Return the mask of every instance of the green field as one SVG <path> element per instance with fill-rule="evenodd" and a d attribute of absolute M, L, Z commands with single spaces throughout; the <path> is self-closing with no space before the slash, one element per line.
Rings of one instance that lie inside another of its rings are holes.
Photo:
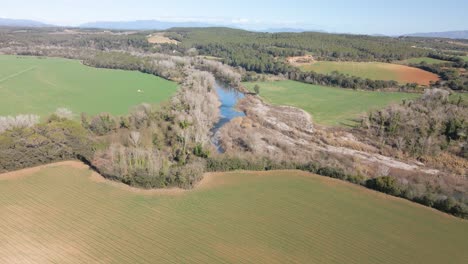
<path fill-rule="evenodd" d="M 383 63 L 377 62 L 348 62 L 326 61 L 320 61 L 300 66 L 299 68 L 304 71 L 312 71 L 323 74 L 330 74 L 336 71 L 347 75 L 359 77 L 366 79 L 377 80 L 393 80 L 403 84 L 406 83 L 417 83 L 423 85 L 428 85 L 430 81 L 438 81 L 438 76 L 432 73 L 420 69 L 398 64 Z"/>
<path fill-rule="evenodd" d="M 381 108 L 393 103 L 400 103 L 404 98 L 411 99 L 419 96 L 415 94 L 392 92 L 382 92 L 356 91 L 348 89 L 328 87 L 308 84 L 292 81 L 280 81 L 278 82 L 244 83 L 247 88 L 252 90 L 255 84 L 260 85 L 260 96 L 264 98 L 271 103 L 279 105 L 288 105 L 300 108 L 312 114 L 314 122 L 327 125 L 351 125 L 356 124 L 352 120 L 373 109 Z"/>
<path fill-rule="evenodd" d="M 468 56 L 462 56 L 462 58 L 466 61 L 468 61 Z"/>
<path fill-rule="evenodd" d="M 0 178 L 0 263 L 7 263 L 361 263 L 468 263 L 468 222 L 400 199 L 391 197 L 340 181 L 295 171 L 258 172 L 242 172 L 212 175 L 195 190 L 176 195 L 138 193 L 91 177 L 90 170 L 60 166 L 43 169 L 31 175 Z"/>
<path fill-rule="evenodd" d="M 424 62 L 425 62 L 428 64 L 433 64 L 446 63 L 447 61 L 440 60 L 432 58 L 426 57 L 421 57 L 419 58 L 413 58 L 401 61 L 398 63 L 409 64 L 418 64 Z"/>
<path fill-rule="evenodd" d="M 152 75 L 135 72 L 118 70 L 100 69 L 84 66 L 78 61 L 65 59 L 7 56 L 0 56 L 0 115 L 31 114 L 36 114 L 44 117 L 52 113 L 58 108 L 65 107 L 73 111 L 77 116 L 82 112 L 93 114 L 104 112 L 115 114 L 126 114 L 131 107 L 144 102 L 154 104 L 168 99 L 177 90 L 177 84 Z"/>

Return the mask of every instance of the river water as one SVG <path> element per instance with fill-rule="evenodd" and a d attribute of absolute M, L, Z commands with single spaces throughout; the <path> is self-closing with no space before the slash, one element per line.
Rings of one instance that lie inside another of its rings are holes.
<path fill-rule="evenodd" d="M 235 109 L 237 102 L 241 99 L 245 97 L 243 93 L 240 92 L 236 89 L 227 85 L 217 82 L 215 88 L 221 103 L 220 110 L 220 119 L 213 127 L 211 131 L 213 133 L 212 142 L 217 148 L 218 152 L 223 153 L 224 151 L 219 143 L 219 131 L 221 127 L 233 119 L 237 117 L 242 117 L 246 115 L 244 113 Z"/>

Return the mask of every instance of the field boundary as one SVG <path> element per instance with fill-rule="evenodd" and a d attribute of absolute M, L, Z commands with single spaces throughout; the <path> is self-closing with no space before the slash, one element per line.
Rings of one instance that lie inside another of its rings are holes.
<path fill-rule="evenodd" d="M 37 67 L 38 66 L 34 66 L 29 68 L 13 74 L 5 77 L 1 79 L 0 78 L 0 83 L 2 83 L 6 81 L 21 75 L 32 70 L 36 69 Z"/>
<path fill-rule="evenodd" d="M 91 172 L 89 178 L 92 182 L 109 184 L 114 187 L 127 191 L 140 194 L 149 195 L 179 195 L 188 192 L 189 190 L 179 188 L 157 189 L 145 189 L 133 187 L 120 182 L 114 181 L 107 179 L 86 164 L 80 161 L 76 160 L 70 160 L 68 161 L 64 161 L 41 165 L 34 167 L 3 173 L 0 174 L 0 182 L 6 180 L 13 180 L 19 178 L 26 177 L 39 172 L 44 169 L 57 167 L 68 166 L 73 168 L 85 170 L 86 169 Z"/>
<path fill-rule="evenodd" d="M 144 189 L 130 186 L 120 182 L 110 180 L 104 177 L 89 166 L 81 161 L 75 160 L 69 160 L 42 165 L 4 173 L 0 173 L 0 183 L 5 180 L 13 180 L 19 178 L 26 177 L 39 172 L 43 169 L 67 166 L 77 169 L 88 169 L 91 173 L 88 180 L 97 183 L 103 183 L 122 190 L 137 194 L 152 196 L 177 196 L 186 194 L 195 191 L 199 191 L 230 184 L 222 180 L 216 179 L 231 174 L 239 174 L 239 173 L 259 176 L 264 177 L 268 177 L 272 173 L 289 173 L 293 172 L 302 177 L 312 177 L 327 185 L 341 185 L 363 193 L 363 194 L 372 195 L 379 198 L 402 202 L 414 207 L 424 208 L 440 215 L 462 221 L 466 221 L 465 219 L 459 218 L 430 207 L 399 197 L 394 196 L 367 188 L 363 186 L 355 184 L 345 181 L 300 170 L 282 170 L 260 171 L 241 170 L 222 172 L 205 172 L 202 180 L 191 189 L 184 189 L 176 187 L 165 189 Z"/>

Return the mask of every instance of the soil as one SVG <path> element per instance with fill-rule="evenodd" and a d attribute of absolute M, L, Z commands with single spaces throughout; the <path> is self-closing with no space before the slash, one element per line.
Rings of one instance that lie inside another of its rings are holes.
<path fill-rule="evenodd" d="M 180 43 L 176 40 L 175 40 L 165 37 L 163 33 L 155 33 L 157 34 L 150 35 L 148 38 L 148 42 L 152 44 L 177 44 Z"/>
<path fill-rule="evenodd" d="M 429 85 L 431 81 L 435 82 L 441 79 L 436 75 L 436 74 L 422 70 L 417 68 L 409 67 L 401 65 L 396 65 L 401 67 L 395 67 L 395 72 L 397 73 L 399 77 L 399 81 L 404 82 L 409 82 L 407 83 L 415 82 L 421 85 Z"/>
<path fill-rule="evenodd" d="M 286 59 L 288 63 L 292 65 L 297 67 L 305 64 L 309 64 L 315 62 L 315 59 L 310 55 L 304 55 L 306 56 L 301 56 L 289 57 Z"/>

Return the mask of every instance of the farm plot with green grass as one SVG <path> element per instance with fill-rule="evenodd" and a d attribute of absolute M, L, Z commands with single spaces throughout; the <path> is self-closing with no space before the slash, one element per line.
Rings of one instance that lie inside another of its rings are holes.
<path fill-rule="evenodd" d="M 468 61 L 468 56 L 462 56 L 462 58 L 466 61 Z"/>
<path fill-rule="evenodd" d="M 418 64 L 424 62 L 428 64 L 433 64 L 446 63 L 447 61 L 437 59 L 426 57 L 421 57 L 417 58 L 413 58 L 401 61 L 399 61 L 399 63 L 406 64 Z"/>
<path fill-rule="evenodd" d="M 394 80 L 402 84 L 409 83 L 417 83 L 423 85 L 428 85 L 432 81 L 436 81 L 439 79 L 437 75 L 420 69 L 397 64 L 374 62 L 345 62 L 323 61 L 301 65 L 300 69 L 304 71 L 312 71 L 324 74 L 330 74 L 336 71 L 347 75 L 360 77 L 365 79 L 380 80 Z"/>
<path fill-rule="evenodd" d="M 296 171 L 244 172 L 209 174 L 195 190 L 167 192 L 137 191 L 116 183 L 109 183 L 82 166 L 67 167 L 63 164 L 29 172 L 0 175 L 0 263 L 276 263 L 465 263 L 468 258 L 467 244 L 468 222 L 401 199 L 392 197 L 333 179 Z"/>
<path fill-rule="evenodd" d="M 278 105 L 286 105 L 298 107 L 308 112 L 312 115 L 314 122 L 327 125 L 355 125 L 354 119 L 374 109 L 382 108 L 392 103 L 399 103 L 404 99 L 414 99 L 420 95 L 416 94 L 393 92 L 382 92 L 356 91 L 348 89 L 328 87 L 308 84 L 292 81 L 280 81 L 276 82 L 243 83 L 252 92 L 255 85 L 259 85 L 260 89 L 260 96 L 269 102 Z"/>
<path fill-rule="evenodd" d="M 115 114 L 126 114 L 131 107 L 143 103 L 155 104 L 169 99 L 177 89 L 177 84 L 152 75 L 128 71 L 104 69 L 99 69 L 83 65 L 79 61 L 55 58 L 20 57 L 16 56 L 0 56 L 0 115 L 35 114 L 43 117 L 52 113 L 58 108 L 68 108 L 78 115 L 82 112 L 93 114 L 104 112 Z"/>

